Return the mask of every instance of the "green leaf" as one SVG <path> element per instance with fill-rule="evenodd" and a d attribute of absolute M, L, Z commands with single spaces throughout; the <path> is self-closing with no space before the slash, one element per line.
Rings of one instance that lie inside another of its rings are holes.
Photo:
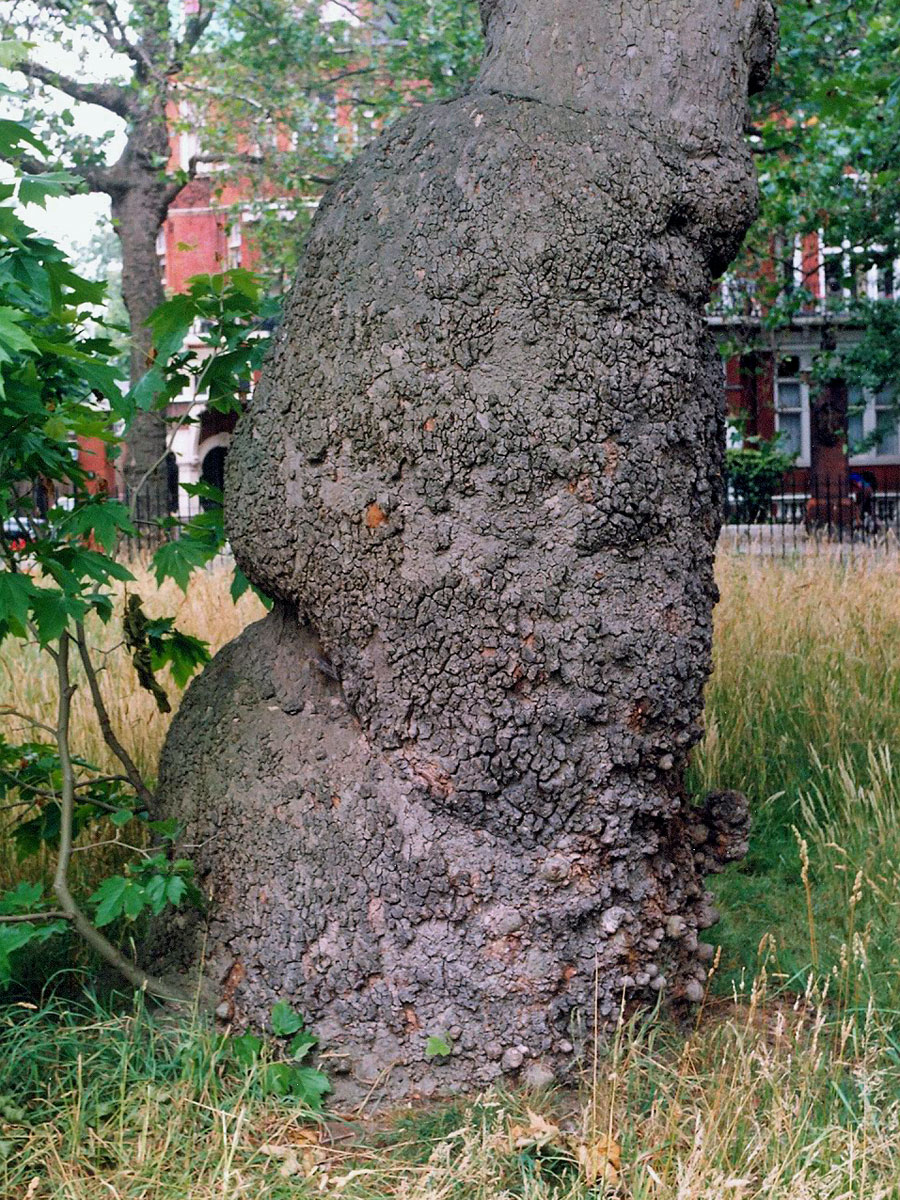
<path fill-rule="evenodd" d="M 263 1047 L 263 1042 L 261 1037 L 248 1033 L 229 1038 L 227 1045 L 236 1062 L 248 1069 L 253 1067 L 257 1062 Z"/>
<path fill-rule="evenodd" d="M 39 883 L 20 881 L 14 888 L 0 895 L 0 913 L 5 915 L 31 912 L 40 902 L 43 895 L 43 886 Z"/>
<path fill-rule="evenodd" d="M 232 580 L 230 588 L 230 597 L 235 604 L 240 598 L 250 587 L 250 581 L 239 567 L 235 566 Z"/>
<path fill-rule="evenodd" d="M 200 639 L 172 628 L 169 634 L 159 633 L 154 636 L 153 622 L 148 622 L 147 631 L 152 651 L 152 665 L 154 670 L 158 670 L 168 663 L 171 668 L 173 679 L 179 688 L 183 688 L 193 673 L 201 666 L 209 662 L 211 658 L 208 648 L 208 644 Z M 167 621 L 166 625 L 171 626 L 171 621 Z"/>
<path fill-rule="evenodd" d="M 129 399 L 136 408 L 142 411 L 149 411 L 158 407 L 160 397 L 166 395 L 166 380 L 162 370 L 155 364 L 151 369 L 147 371 L 129 393 Z"/>
<path fill-rule="evenodd" d="M 0 306 L 0 361 L 11 362 L 14 354 L 21 352 L 38 353 L 38 349 L 31 337 L 18 326 L 28 319 L 28 313 L 24 311 L 10 307 Z"/>
<path fill-rule="evenodd" d="M 181 828 L 179 821 L 175 818 L 169 818 L 167 819 L 147 822 L 148 828 L 161 839 L 167 841 L 175 841 L 180 834 Z"/>
<path fill-rule="evenodd" d="M 36 589 L 32 596 L 32 610 L 41 645 L 45 646 L 49 643 L 58 639 L 67 627 L 70 616 L 81 617 L 86 609 L 83 603 L 68 597 L 62 592 L 44 588 Z"/>
<path fill-rule="evenodd" d="M 29 604 L 35 588 L 29 576 L 20 572 L 0 571 L 0 619 L 10 622 L 14 632 L 22 638 L 26 635 Z"/>
<path fill-rule="evenodd" d="M 122 910 L 127 919 L 133 921 L 138 917 L 147 905 L 147 899 L 144 887 L 133 881 L 129 880 L 122 896 Z"/>
<path fill-rule="evenodd" d="M 64 171 L 55 171 L 37 175 L 26 175 L 21 178 L 19 186 L 19 199 L 24 204 L 36 204 L 43 207 L 48 197 L 64 195 L 78 185 L 80 181 L 76 176 Z"/>
<path fill-rule="evenodd" d="M 280 1037 L 289 1036 L 302 1030 L 304 1026 L 304 1018 L 298 1014 L 284 1001 L 279 1001 L 273 1007 L 271 1013 L 271 1022 L 273 1033 Z"/>
<path fill-rule="evenodd" d="M 129 880 L 119 875 L 106 878 L 88 900 L 97 905 L 94 921 L 96 926 L 103 927 L 122 915 L 125 895 L 129 887 Z"/>
<path fill-rule="evenodd" d="M 8 119 L 0 119 L 0 157 L 6 158 L 10 156 L 13 151 L 26 144 L 45 155 L 50 153 L 45 144 L 32 133 L 20 122 Z M 25 55 L 19 55 L 15 47 L 23 47 L 29 45 L 25 43 L 4 42 L 4 45 L 11 48 L 11 52 L 20 58 Z"/>
<path fill-rule="evenodd" d="M 58 845 L 61 825 L 61 810 L 59 804 L 54 801 L 46 803 L 37 816 L 30 820 L 19 823 L 13 828 L 12 835 L 19 860 L 36 855 L 46 846 L 54 848 Z"/>
<path fill-rule="evenodd" d="M 313 1068 L 301 1066 L 292 1068 L 291 1094 L 314 1111 L 321 1111 L 324 1096 L 332 1090 L 331 1085 L 326 1075 L 322 1072 Z"/>
<path fill-rule="evenodd" d="M 186 593 L 191 574 L 197 569 L 206 565 L 215 557 L 218 547 L 199 544 L 190 538 L 181 538 L 177 540 L 165 543 L 158 548 L 153 557 L 153 565 L 157 583 L 161 584 L 165 579 L 170 578 Z"/>
<path fill-rule="evenodd" d="M 185 895 L 188 889 L 188 884 L 181 876 L 175 875 L 168 879 L 166 886 L 166 897 L 169 903 L 177 907 Z"/>
<path fill-rule="evenodd" d="M 157 350 L 158 360 L 165 361 L 181 349 L 192 324 L 199 314 L 195 297 L 188 293 L 179 293 L 157 307 L 151 315 L 147 323 L 152 328 L 154 344 Z"/>
<path fill-rule="evenodd" d="M 12 968 L 11 955 L 29 944 L 40 943 L 67 930 L 68 922 L 60 920 L 53 920 L 46 923 L 34 923 L 0 924 L 0 987 L 4 987 L 12 981 Z"/>
<path fill-rule="evenodd" d="M 294 1036 L 289 1044 L 288 1050 L 292 1059 L 298 1061 L 304 1058 L 318 1043 L 318 1038 L 309 1031 L 304 1029 L 299 1032 Z"/>
<path fill-rule="evenodd" d="M 446 1037 L 441 1035 L 432 1035 L 427 1037 L 425 1048 L 425 1055 L 426 1059 L 442 1058 L 450 1056 L 453 1050 L 452 1041 Z"/>
<path fill-rule="evenodd" d="M 34 48 L 34 43 L 20 40 L 5 39 L 0 42 L 0 66 L 5 70 L 11 70 L 27 58 L 30 50 Z M 4 152 L 8 152 L 11 147 L 7 144 L 0 147 Z M 18 122 L 8 121 L 8 125 L 18 125 Z"/>
<path fill-rule="evenodd" d="M 157 874 L 151 877 L 145 886 L 146 897 L 154 915 L 159 915 L 166 906 L 166 886 L 168 881 L 165 876 Z"/>
<path fill-rule="evenodd" d="M 97 497 L 77 505 L 63 520 L 59 526 L 60 532 L 70 535 L 93 536 L 109 555 L 113 553 L 120 535 L 137 536 L 127 505 L 120 501 L 104 497 Z M 110 571 L 116 578 L 132 580 L 134 576 L 120 564 L 114 562 Z"/>
<path fill-rule="evenodd" d="M 135 814 L 132 810 L 123 808 L 110 815 L 110 820 L 115 827 L 120 828 L 133 819 Z"/>

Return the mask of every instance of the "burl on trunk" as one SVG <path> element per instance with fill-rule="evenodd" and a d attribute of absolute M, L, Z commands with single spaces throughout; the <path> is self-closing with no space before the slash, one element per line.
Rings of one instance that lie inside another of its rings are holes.
<path fill-rule="evenodd" d="M 400 121 L 344 171 L 318 211 L 284 323 L 229 458 L 226 517 L 238 563 L 277 602 L 274 612 L 226 648 L 190 689 L 164 749 L 160 786 L 167 813 L 179 817 L 213 901 L 207 929 L 180 932 L 183 955 L 205 943 L 209 971 L 229 983 L 237 1018 L 261 1022 L 279 997 L 304 1010 L 328 1047 L 366 1085 L 381 1072 L 391 1093 L 479 1084 L 511 1071 L 539 1080 L 570 1065 L 597 1009 L 607 1022 L 624 998 L 700 998 L 709 950 L 697 934 L 716 919 L 702 878 L 745 850 L 746 806 L 732 793 L 692 807 L 682 786 L 686 755 L 696 739 L 708 666 L 724 444 L 722 370 L 704 323 L 703 305 L 755 212 L 755 177 L 743 136 L 748 91 L 764 82 L 776 41 L 771 0 L 482 0 L 488 50 L 471 92 Z M 454 1051 L 437 1067 L 423 1056 L 427 1035 L 444 1034 Z"/>

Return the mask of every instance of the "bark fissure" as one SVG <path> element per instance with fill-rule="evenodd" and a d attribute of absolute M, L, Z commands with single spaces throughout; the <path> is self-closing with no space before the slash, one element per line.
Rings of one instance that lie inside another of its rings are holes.
<path fill-rule="evenodd" d="M 753 30 L 769 21 L 767 0 L 644 0 L 623 10 L 565 0 L 501 0 L 489 9 L 485 69 L 469 94 L 403 120 L 345 171 L 319 207 L 285 322 L 229 457 L 225 518 L 245 572 L 280 601 L 277 611 L 223 652 L 192 687 L 173 726 L 160 774 L 164 805 L 183 818 L 216 897 L 207 942 L 223 979 L 241 961 L 238 1015 L 261 1021 L 270 1002 L 284 994 L 306 1009 L 326 1042 L 348 1053 L 361 1080 L 395 1063 L 387 1089 L 430 1091 L 524 1069 L 533 1082 L 565 1066 L 588 1033 L 595 1002 L 601 1021 L 613 1019 L 622 997 L 700 997 L 709 949 L 697 936 L 717 918 L 702 879 L 745 849 L 746 806 L 732 793 L 691 808 L 682 787 L 686 756 L 697 738 L 709 658 L 724 437 L 719 362 L 702 317 L 713 274 L 734 252 L 755 209 L 754 171 L 741 135 L 748 87 L 761 59 Z M 702 64 L 699 85 L 683 73 L 705 30 L 722 61 Z M 456 1049 L 440 1069 L 424 1062 L 424 1037 L 443 1031 Z M 629 76 L 627 46 L 643 19 L 645 62 Z M 654 68 L 667 106 L 650 93 Z M 554 14 L 563 33 L 545 45 Z"/>

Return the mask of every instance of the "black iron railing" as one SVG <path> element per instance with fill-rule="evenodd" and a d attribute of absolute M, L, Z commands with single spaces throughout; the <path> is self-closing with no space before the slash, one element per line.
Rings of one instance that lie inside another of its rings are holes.
<path fill-rule="evenodd" d="M 788 479 L 772 496 L 764 498 L 743 496 L 732 487 L 728 489 L 721 543 L 723 548 L 762 554 L 814 553 L 840 548 L 870 547 L 889 551 L 900 550 L 900 479 L 851 472 L 846 479 L 806 480 L 799 478 Z"/>

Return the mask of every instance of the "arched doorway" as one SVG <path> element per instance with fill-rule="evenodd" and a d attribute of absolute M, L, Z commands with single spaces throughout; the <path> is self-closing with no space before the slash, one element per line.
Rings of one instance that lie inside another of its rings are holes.
<path fill-rule="evenodd" d="M 219 445 L 211 448 L 203 458 L 201 466 L 201 480 L 219 489 L 220 491 L 224 489 L 224 470 L 227 453 L 227 446 Z M 206 511 L 216 503 L 207 497 L 201 497 L 201 507 Z"/>

